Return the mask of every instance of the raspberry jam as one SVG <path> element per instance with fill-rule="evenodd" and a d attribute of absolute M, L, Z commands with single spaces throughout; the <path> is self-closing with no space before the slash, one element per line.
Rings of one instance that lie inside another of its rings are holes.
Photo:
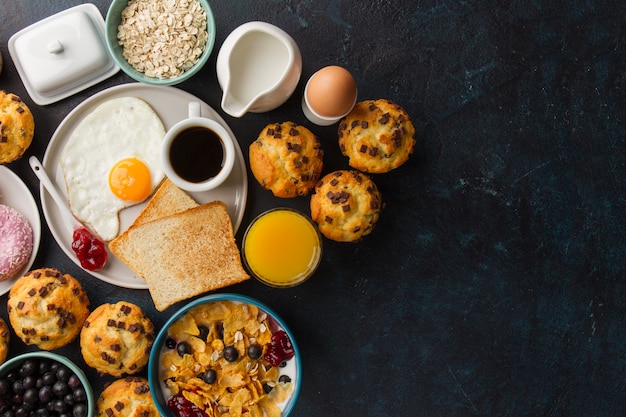
<path fill-rule="evenodd" d="M 278 330 L 272 334 L 271 340 L 263 357 L 268 362 L 273 366 L 278 367 L 284 362 L 292 358 L 295 354 L 293 346 L 286 332 L 282 330 Z"/>
<path fill-rule="evenodd" d="M 170 408 L 177 417 L 208 417 L 206 413 L 201 409 L 194 404 L 183 397 L 181 393 L 177 395 L 173 396 L 167 401 L 168 408 Z"/>
<path fill-rule="evenodd" d="M 83 268 L 92 271 L 96 271 L 100 269 L 105 265 L 107 258 L 107 253 L 103 242 L 94 237 L 89 230 L 83 227 L 74 230 L 73 236 L 72 247 L 73 250 L 76 254 Z"/>

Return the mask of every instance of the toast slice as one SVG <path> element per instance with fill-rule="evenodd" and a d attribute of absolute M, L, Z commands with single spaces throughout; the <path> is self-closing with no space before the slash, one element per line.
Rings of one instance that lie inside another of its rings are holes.
<path fill-rule="evenodd" d="M 140 276 L 146 280 L 148 288 L 157 310 L 163 311 L 175 303 L 206 292 L 244 281 L 250 278 L 242 266 L 240 253 L 235 241 L 232 225 L 224 203 L 220 201 L 214 201 L 167 216 L 158 218 L 129 228 L 126 232 L 109 244 L 110 250 Z"/>
<path fill-rule="evenodd" d="M 121 260 L 124 253 L 129 253 L 133 250 L 128 246 L 132 243 L 128 239 L 127 235 L 131 229 L 147 222 L 178 213 L 200 205 L 188 194 L 177 186 L 170 180 L 166 178 L 162 183 L 149 201 L 128 229 L 109 242 L 109 250 Z M 135 273 L 141 276 L 132 266 L 125 262 Z"/>
<path fill-rule="evenodd" d="M 135 226 L 163 217 L 180 212 L 198 206 L 198 203 L 188 194 L 177 186 L 170 180 L 166 178 L 132 224 Z"/>

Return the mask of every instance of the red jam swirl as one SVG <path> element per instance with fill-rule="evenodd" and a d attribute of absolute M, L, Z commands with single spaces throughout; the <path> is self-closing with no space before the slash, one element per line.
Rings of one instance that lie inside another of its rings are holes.
<path fill-rule="evenodd" d="M 173 412 L 175 416 L 180 417 L 209 417 L 204 411 L 194 404 L 183 397 L 181 393 L 170 398 L 167 403 L 168 407 Z"/>
<path fill-rule="evenodd" d="M 73 236 L 72 247 L 73 250 L 76 254 L 83 268 L 90 271 L 96 271 L 102 268 L 106 264 L 107 258 L 107 253 L 103 242 L 94 237 L 90 231 L 83 227 L 74 230 Z"/>
<path fill-rule="evenodd" d="M 282 330 L 278 330 L 273 333 L 269 344 L 263 358 L 265 360 L 272 365 L 276 367 L 293 358 L 295 352 L 292 344 L 286 332 Z"/>

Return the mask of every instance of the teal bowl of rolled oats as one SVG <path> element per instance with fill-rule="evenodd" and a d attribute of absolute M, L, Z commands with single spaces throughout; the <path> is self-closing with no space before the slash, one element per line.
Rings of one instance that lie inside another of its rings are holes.
<path fill-rule="evenodd" d="M 197 73 L 207 62 L 214 46 L 215 38 L 215 20 L 210 6 L 206 0 L 113 0 L 106 15 L 106 39 L 109 52 L 122 70 L 134 80 L 153 85 L 174 85 L 187 80 Z"/>

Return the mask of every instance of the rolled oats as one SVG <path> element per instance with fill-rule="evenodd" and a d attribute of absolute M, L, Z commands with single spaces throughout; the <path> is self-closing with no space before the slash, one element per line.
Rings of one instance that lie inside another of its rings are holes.
<path fill-rule="evenodd" d="M 195 64 L 204 51 L 208 38 L 206 13 L 197 0 L 131 0 L 122 12 L 122 16 L 117 35 L 124 57 L 137 71 L 145 73 L 147 76 L 165 79 L 179 76 Z"/>

